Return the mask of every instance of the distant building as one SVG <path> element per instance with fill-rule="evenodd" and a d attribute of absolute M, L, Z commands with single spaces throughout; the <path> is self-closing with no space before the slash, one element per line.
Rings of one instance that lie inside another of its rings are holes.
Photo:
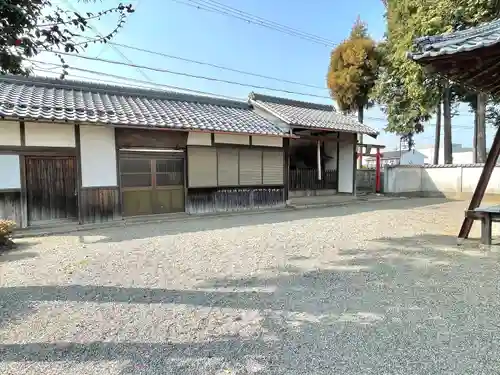
<path fill-rule="evenodd" d="M 407 151 L 396 150 L 394 151 L 387 151 L 382 153 L 381 162 L 381 167 L 388 165 L 424 165 L 425 161 L 425 155 L 418 151 L 414 149 L 413 150 Z M 376 164 L 376 156 L 365 157 L 365 161 L 364 165 L 368 168 L 375 168 Z"/>
<path fill-rule="evenodd" d="M 464 147 L 460 144 L 452 144 L 452 152 L 453 164 L 471 164 L 474 162 L 473 153 L 473 149 L 470 147 Z M 419 147 L 420 152 L 425 155 L 425 164 L 433 164 L 434 158 L 434 145 L 429 145 L 427 146 Z M 444 164 L 444 147 L 442 143 L 439 149 L 439 153 L 438 164 Z"/>

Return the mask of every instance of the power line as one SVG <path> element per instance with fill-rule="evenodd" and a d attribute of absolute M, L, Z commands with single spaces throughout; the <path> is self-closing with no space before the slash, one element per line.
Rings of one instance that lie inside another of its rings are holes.
<path fill-rule="evenodd" d="M 272 21 L 251 14 L 214 1 L 192 0 L 183 1 L 179 0 L 172 0 L 172 1 L 202 10 L 213 12 L 225 15 L 250 23 L 264 27 L 289 35 L 328 47 L 332 47 L 336 44 L 328 39 L 312 34 Z"/>
<path fill-rule="evenodd" d="M 246 99 L 222 95 L 211 92 L 184 88 L 177 86 L 162 84 L 131 78 L 125 78 L 125 77 L 108 73 L 80 68 L 70 67 L 67 69 L 84 72 L 95 75 L 109 77 L 121 80 L 126 80 L 127 82 L 126 86 L 134 87 L 136 88 L 149 89 L 151 88 L 146 86 L 152 86 L 174 90 L 184 91 L 192 93 L 213 96 L 233 100 L 241 101 Z M 61 68 L 60 64 L 51 63 L 34 60 L 27 60 L 33 63 L 48 65 L 54 65 Z M 117 85 L 124 85 L 124 83 L 110 80 L 104 80 L 99 77 L 99 82 L 105 82 Z M 82 76 L 71 74 L 72 77 L 91 80 L 95 81 L 95 77 Z M 53 74 L 52 68 L 41 69 L 37 67 L 36 70 L 42 71 Z M 135 85 L 130 85 L 128 81 L 136 82 L 142 84 L 142 86 Z"/>
<path fill-rule="evenodd" d="M 112 47 L 123 59 L 129 63 L 132 63 L 132 61 L 114 45 L 111 45 Z M 71 10 L 77 14 L 79 14 L 79 13 L 75 7 L 68 1 L 70 0 L 63 0 L 63 1 Z M 90 20 L 89 23 L 89 28 L 95 30 L 95 31 L 99 37 L 103 38 L 103 35 L 99 31 L 95 25 L 94 26 Z M 151 82 L 152 82 L 151 78 L 142 70 L 138 68 L 138 72 L 147 80 Z"/>
<path fill-rule="evenodd" d="M 224 83 L 241 86 L 280 92 L 297 95 L 315 97 L 325 99 L 332 99 L 328 96 L 311 94 L 288 90 L 275 88 L 264 86 L 251 84 L 205 76 L 192 74 L 165 69 L 146 66 L 137 64 L 121 62 L 120 61 L 86 56 L 63 52 L 56 52 L 59 54 L 87 60 L 96 61 L 117 65 L 127 66 L 137 68 L 164 73 L 172 74 L 192 78 Z"/>
<path fill-rule="evenodd" d="M 158 87 L 184 91 L 207 95 L 222 97 L 234 100 L 246 100 L 240 98 L 225 96 L 211 92 L 189 89 L 176 86 L 161 84 L 153 82 L 140 80 L 132 78 L 126 78 L 122 76 L 98 71 L 75 67 L 68 66 L 68 70 L 74 70 L 97 75 L 111 77 L 116 79 L 136 82 L 141 84 L 150 85 Z M 382 117 L 378 117 L 366 116 L 365 119 L 374 121 L 378 121 L 387 123 L 387 119 Z M 57 66 L 63 66 L 59 64 L 40 61 L 31 59 L 30 62 L 38 64 Z M 473 129 L 469 126 L 465 125 L 453 125 L 452 129 L 463 129 L 468 130 Z M 87 59 L 100 61 L 102 59 L 91 58 L 91 57 L 69 54 L 68 55 Z M 434 128 L 435 124 L 430 123 L 423 126 Z M 128 66 L 128 64 L 120 62 L 112 62 Z M 279 91 L 283 91 L 284 90 L 265 88 L 267 89 Z M 300 95 L 310 95 L 303 93 L 296 93 Z M 241 84 L 245 86 L 256 87 L 251 85 Z M 80 77 L 87 79 L 93 79 L 90 77 Z M 146 69 L 150 69 L 149 67 L 145 67 Z M 112 82 L 115 84 L 118 82 Z"/>
<path fill-rule="evenodd" d="M 294 81 L 263 75 L 257 73 L 253 73 L 237 69 L 227 67 L 211 63 L 195 60 L 173 55 L 163 53 L 133 46 L 125 44 L 112 42 L 108 42 L 108 44 L 128 49 L 147 53 L 164 57 L 192 63 L 202 65 L 213 67 L 219 69 L 256 77 L 272 80 L 285 83 L 293 84 L 306 87 L 317 89 L 327 90 L 327 88 L 315 85 Z"/>

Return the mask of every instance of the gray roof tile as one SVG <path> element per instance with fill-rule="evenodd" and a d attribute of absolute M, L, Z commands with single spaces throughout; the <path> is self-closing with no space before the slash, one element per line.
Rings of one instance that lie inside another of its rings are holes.
<path fill-rule="evenodd" d="M 249 97 L 250 103 L 261 109 L 266 111 L 292 126 L 307 128 L 328 129 L 339 131 L 368 134 L 376 136 L 380 133 L 374 129 L 360 123 L 353 117 L 343 115 L 336 112 L 334 106 L 299 101 L 259 94 L 255 93 L 251 93 Z"/>
<path fill-rule="evenodd" d="M 30 119 L 72 121 L 109 124 L 166 128 L 269 135 L 284 135 L 284 131 L 254 112 L 248 103 L 165 91 L 148 90 L 48 78 L 36 77 L 3 76 L 0 80 L 0 116 Z"/>
<path fill-rule="evenodd" d="M 491 46 L 500 42 L 500 20 L 496 20 L 491 22 L 480 25 L 476 27 L 441 35 L 433 36 L 426 36 L 416 39 L 414 43 L 415 51 L 408 54 L 411 59 L 416 60 L 470 51 L 480 48 Z"/>

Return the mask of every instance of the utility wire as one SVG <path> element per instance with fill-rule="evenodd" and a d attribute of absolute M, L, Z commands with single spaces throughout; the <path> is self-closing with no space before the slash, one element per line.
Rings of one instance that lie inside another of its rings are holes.
<path fill-rule="evenodd" d="M 227 67 L 197 60 L 190 59 L 178 56 L 163 53 L 133 46 L 125 44 L 113 42 L 108 42 L 108 44 L 123 48 L 146 53 L 160 56 L 168 58 L 196 64 L 201 65 L 213 67 L 219 69 L 233 72 L 237 73 L 271 80 L 317 89 L 327 90 L 327 88 L 320 86 L 294 81 L 288 80 L 260 74 Z"/>
<path fill-rule="evenodd" d="M 126 78 L 122 76 L 98 71 L 74 67 L 69 67 L 68 70 L 73 70 L 88 73 L 94 75 L 113 78 L 119 80 L 123 80 L 127 81 L 126 86 L 144 89 L 153 89 L 151 86 L 172 90 L 185 91 L 191 93 L 199 94 L 218 97 L 226 99 L 241 101 L 247 100 L 244 99 L 222 95 L 211 92 L 190 89 L 177 86 L 163 84 L 132 78 Z M 33 63 L 48 65 L 55 65 L 54 68 L 42 68 L 36 67 L 36 70 L 54 74 L 52 69 L 61 67 L 61 64 L 50 63 L 34 60 L 27 60 Z M 100 77 L 98 82 L 105 82 L 116 85 L 124 85 L 124 82 L 105 80 Z M 96 78 L 94 77 L 82 76 L 71 74 L 71 77 L 73 77 L 90 80 L 95 82 Z M 139 83 L 140 85 L 130 85 L 128 81 Z"/>
<path fill-rule="evenodd" d="M 107 59 L 85 56 L 71 53 L 61 52 L 57 52 L 58 54 L 93 61 L 97 61 L 117 65 L 127 66 L 137 68 L 153 71 L 183 76 L 186 77 L 224 83 L 241 86 L 280 92 L 297 95 L 315 97 L 325 99 L 331 99 L 329 96 L 312 94 L 305 93 L 283 89 L 269 87 L 228 80 L 220 79 L 212 77 L 192 74 L 165 69 L 130 63 Z"/>
<path fill-rule="evenodd" d="M 122 52 L 115 45 L 111 45 L 112 48 L 127 62 L 132 64 L 132 61 Z M 74 13 L 79 14 L 78 10 L 71 4 L 69 0 L 63 0 L 63 1 Z M 94 26 L 90 20 L 89 24 L 89 28 L 94 30 L 99 37 L 103 38 L 103 34 L 99 32 L 99 31 L 95 25 Z M 152 82 L 151 78 L 141 69 L 137 68 L 138 72 L 147 80 L 151 82 Z"/>
<path fill-rule="evenodd" d="M 68 69 L 87 73 L 100 76 L 110 77 L 115 79 L 135 82 L 143 85 L 147 85 L 174 90 L 180 90 L 193 93 L 206 95 L 215 96 L 227 99 L 236 100 L 240 101 L 245 99 L 235 97 L 225 96 L 211 92 L 196 90 L 152 82 L 130 78 L 126 78 L 122 76 L 104 72 L 69 66 Z M 31 59 L 27 61 L 37 64 L 49 65 L 57 67 L 62 67 L 61 64 L 45 62 L 37 60 Z M 374 121 L 387 122 L 387 119 L 382 117 L 376 117 L 366 116 L 365 119 Z M 465 125 L 454 125 L 452 129 L 464 129 L 468 130 L 472 127 Z M 92 77 L 79 77 L 72 74 L 74 77 L 92 80 Z M 435 124 L 430 123 L 425 125 L 427 127 L 435 127 Z M 115 82 L 113 84 L 123 85 L 123 82 Z M 76 57 L 81 57 L 86 58 L 85 56 L 76 55 Z M 300 95 L 309 95 L 304 93 L 297 93 Z M 142 86 L 140 88 L 151 88 Z"/>
<path fill-rule="evenodd" d="M 303 31 L 296 28 L 291 27 L 269 20 L 241 10 L 227 5 L 217 1 L 213 0 L 187 0 L 191 2 L 202 3 L 209 3 L 217 7 L 222 8 L 231 12 L 235 12 L 238 14 L 252 18 L 265 23 L 279 28 L 283 28 L 287 30 L 292 32 L 299 33 L 305 36 L 320 40 L 321 41 L 334 44 L 331 40 L 309 33 Z"/>
<path fill-rule="evenodd" d="M 312 34 L 272 21 L 239 10 L 213 1 L 210 2 L 198 0 L 172 0 L 172 1 L 202 10 L 213 12 L 225 15 L 250 23 L 264 27 L 292 36 L 328 47 L 333 47 L 336 43 L 328 39 Z"/>

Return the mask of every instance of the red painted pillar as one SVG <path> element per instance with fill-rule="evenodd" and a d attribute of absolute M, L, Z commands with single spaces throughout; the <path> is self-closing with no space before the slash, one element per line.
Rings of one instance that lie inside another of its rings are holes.
<path fill-rule="evenodd" d="M 377 148 L 376 153 L 376 166 L 375 187 L 376 193 L 380 193 L 381 173 L 381 157 L 380 148 Z"/>

